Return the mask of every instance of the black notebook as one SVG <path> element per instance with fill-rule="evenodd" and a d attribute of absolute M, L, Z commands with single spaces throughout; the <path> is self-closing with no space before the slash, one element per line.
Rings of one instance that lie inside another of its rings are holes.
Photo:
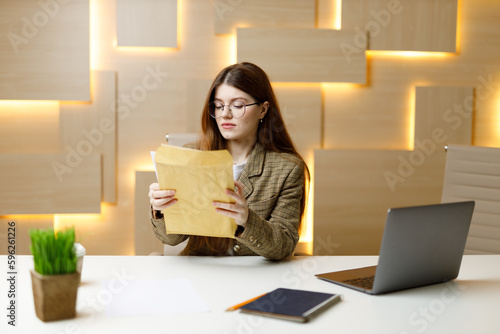
<path fill-rule="evenodd" d="M 311 318 L 330 306 L 341 300 L 341 296 L 337 294 L 325 293 L 311 291 L 279 288 L 240 308 L 241 312 L 300 322 L 308 322 Z"/>

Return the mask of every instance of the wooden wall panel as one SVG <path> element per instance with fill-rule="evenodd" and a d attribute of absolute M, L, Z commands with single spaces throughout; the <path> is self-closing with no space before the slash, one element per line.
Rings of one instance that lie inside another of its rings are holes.
<path fill-rule="evenodd" d="M 0 99 L 19 100 L 71 100 L 86 101 L 90 100 L 89 8 L 89 0 L 84 0 L 41 2 L 37 0 L 8 1 L 8 10 L 3 8 L 0 12 L 0 76 Z M 1 7 L 7 6 L 4 2 Z"/>
<path fill-rule="evenodd" d="M 117 29 L 117 46 L 164 47 L 177 48 L 177 0 L 143 0 L 139 1 L 129 0 L 116 0 L 117 12 Z"/>
<path fill-rule="evenodd" d="M 264 0 L 242 1 L 224 0 L 215 0 L 214 4 L 215 20 L 215 34 L 226 34 L 235 33 L 237 27 L 279 27 L 283 28 L 287 27 L 300 28 L 315 28 L 315 23 L 316 5 L 315 0 L 274 0 L 272 1 Z"/>
<path fill-rule="evenodd" d="M 4 140 L 0 140 L 0 153 L 56 153 L 60 152 L 60 143 L 58 134 L 59 128 L 59 102 L 53 101 L 34 102 L 30 101 L 9 102 L 5 101 L 0 103 L 0 132 L 2 136 L 9 139 Z"/>
<path fill-rule="evenodd" d="M 189 87 L 189 93 L 186 97 L 186 123 L 187 125 L 186 132 L 191 133 L 199 133 L 201 130 L 201 118 L 203 107 L 205 103 L 207 96 L 209 90 L 213 81 L 214 80 L 203 80 L 189 80 L 187 87 Z"/>
<path fill-rule="evenodd" d="M 82 151 L 84 159 L 80 153 L 69 154 L 0 154 L 0 210 L 0 215 L 27 214 L 82 213 L 93 213 L 100 212 L 101 190 L 101 162 L 100 155 L 96 154 L 85 156 L 85 151 Z"/>
<path fill-rule="evenodd" d="M 322 134 L 322 98 L 321 87 L 319 84 L 309 85 L 299 85 L 273 84 L 273 88 L 278 99 L 285 123 L 295 145 L 301 155 L 308 161 L 312 161 L 314 149 L 321 148 Z"/>
<path fill-rule="evenodd" d="M 444 168 L 445 154 L 444 150 L 435 152 L 417 166 L 413 166 L 411 162 L 421 155 L 412 151 L 340 150 L 316 150 L 314 164 L 315 185 L 314 190 L 314 228 L 313 251 L 314 255 L 374 255 L 378 254 L 388 208 L 394 207 L 436 203 L 440 201 Z"/>
<path fill-rule="evenodd" d="M 29 233 L 30 229 L 42 229 L 53 228 L 53 215 L 24 215 L 20 216 L 0 216 L 0 226 L 2 226 L 3 231 L 0 232 L 0 255 L 8 255 L 8 237 L 7 230 L 9 222 L 15 222 L 15 247 L 16 255 L 31 255 L 30 247 L 31 243 Z"/>
<path fill-rule="evenodd" d="M 415 147 L 424 146 L 440 145 L 440 149 L 444 148 L 443 146 L 449 143 L 471 144 L 472 140 L 472 123 L 474 107 L 474 88 L 465 86 L 460 87 L 452 86 L 432 86 L 428 87 L 416 87 L 415 114 Z"/>
<path fill-rule="evenodd" d="M 445 74 L 457 65 L 457 58 L 453 56 L 433 57 L 406 57 L 387 55 L 369 57 L 369 68 L 370 80 L 368 85 L 364 86 L 341 84 L 323 84 L 324 104 L 324 148 L 331 149 L 381 149 L 404 150 L 413 148 L 413 138 L 415 118 L 415 86 L 434 85 L 450 86 L 459 85 L 470 88 L 472 83 L 478 84 L 483 81 L 466 80 L 460 76 L 454 82 Z M 453 107 L 453 103 L 462 104 L 466 96 L 461 96 L 445 107 L 441 112 Z M 433 73 L 444 73 L 435 78 Z M 477 100 L 476 104 L 485 102 Z M 476 131 L 475 136 L 481 135 Z M 483 93 L 487 89 L 482 87 Z"/>
<path fill-rule="evenodd" d="M 314 164 L 315 168 L 314 207 L 314 254 L 322 255 L 329 254 L 357 255 L 366 254 L 377 254 L 385 225 L 386 210 L 392 207 L 439 203 L 441 196 L 446 156 L 444 145 L 450 143 L 471 144 L 473 93 L 473 87 L 453 87 L 416 87 L 415 111 L 414 150 L 410 151 L 364 150 L 316 150 Z M 327 244 L 336 245 L 326 249 Z M 462 110 L 462 115 L 456 110 Z"/>
<path fill-rule="evenodd" d="M 150 183 L 157 182 L 155 171 L 135 171 L 135 205 L 134 209 L 135 247 L 135 255 L 163 254 L 163 243 L 157 239 L 153 232 L 151 224 L 148 217 L 148 213 L 150 209 L 149 197 L 148 196 Z"/>
<path fill-rule="evenodd" d="M 364 51 L 346 57 L 339 45 L 343 43 L 350 43 L 354 38 L 354 31 L 341 31 L 326 29 L 297 29 L 291 28 L 287 29 L 271 28 L 237 28 L 237 62 L 248 61 L 258 64 L 269 74 L 271 80 L 275 82 L 339 82 L 366 83 L 366 60 Z"/>
<path fill-rule="evenodd" d="M 342 2 L 342 29 L 355 30 L 360 34 L 359 39 L 364 39 L 360 36 L 366 31 L 369 35 L 369 50 L 418 51 L 447 52 L 456 52 L 458 0 L 422 0 L 418 1 L 406 0 L 348 0 Z M 356 43 L 352 41 L 351 46 L 355 47 Z"/>
<path fill-rule="evenodd" d="M 97 71 L 93 73 L 93 97 L 92 102 L 87 104 L 79 103 L 61 103 L 60 109 L 60 125 L 59 132 L 62 146 L 67 153 L 80 147 L 89 147 L 92 153 L 102 154 L 102 201 L 112 203 L 116 202 L 116 157 L 117 153 L 116 140 L 117 122 L 116 107 L 117 103 L 116 76 L 116 72 L 108 71 Z"/>
<path fill-rule="evenodd" d="M 327 29 L 340 29 L 341 25 L 340 18 L 342 14 L 342 0 L 317 0 L 316 3 L 316 28 Z"/>
<path fill-rule="evenodd" d="M 413 141 L 409 138 L 413 120 L 412 108 L 410 101 L 412 97 L 413 87 L 405 87 L 405 84 L 393 79 L 392 75 L 384 75 L 388 78 L 370 86 L 355 86 L 338 84 L 324 85 L 324 148 L 331 149 L 385 149 L 402 150 L 410 148 Z"/>

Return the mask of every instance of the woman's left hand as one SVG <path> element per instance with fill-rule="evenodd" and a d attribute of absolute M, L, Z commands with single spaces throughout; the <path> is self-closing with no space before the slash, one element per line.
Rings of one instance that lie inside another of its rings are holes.
<path fill-rule="evenodd" d="M 247 204 L 246 200 L 243 195 L 244 185 L 238 181 L 234 181 L 236 189 L 236 191 L 226 189 L 225 193 L 235 200 L 235 203 L 213 202 L 213 204 L 216 208 L 216 211 L 224 215 L 235 219 L 236 224 L 245 227 L 247 222 L 249 213 Z"/>

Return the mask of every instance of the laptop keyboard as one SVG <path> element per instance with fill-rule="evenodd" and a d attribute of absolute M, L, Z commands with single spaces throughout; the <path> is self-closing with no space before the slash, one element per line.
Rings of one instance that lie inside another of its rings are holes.
<path fill-rule="evenodd" d="M 365 277 L 347 280 L 342 281 L 342 282 L 347 284 L 356 286 L 360 287 L 364 289 L 372 289 L 375 276 L 369 276 Z"/>

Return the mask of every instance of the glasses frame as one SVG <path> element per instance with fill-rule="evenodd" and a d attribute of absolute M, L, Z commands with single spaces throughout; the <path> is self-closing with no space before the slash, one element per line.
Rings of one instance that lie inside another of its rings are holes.
<path fill-rule="evenodd" d="M 246 107 L 255 105 L 260 104 L 260 102 L 256 102 L 249 104 L 245 104 L 243 103 L 244 112 L 243 113 L 240 117 L 236 117 L 233 113 L 231 107 L 231 105 L 236 102 L 232 102 L 232 103 L 226 105 L 221 103 L 222 108 L 221 113 L 222 114 L 218 117 L 215 116 L 210 113 L 210 106 L 211 104 L 215 104 L 216 101 L 213 101 L 209 103 L 209 113 L 211 117 L 215 119 L 219 119 L 221 118 L 226 106 L 228 107 L 228 110 L 232 117 L 238 119 L 243 118 L 246 112 Z"/>

